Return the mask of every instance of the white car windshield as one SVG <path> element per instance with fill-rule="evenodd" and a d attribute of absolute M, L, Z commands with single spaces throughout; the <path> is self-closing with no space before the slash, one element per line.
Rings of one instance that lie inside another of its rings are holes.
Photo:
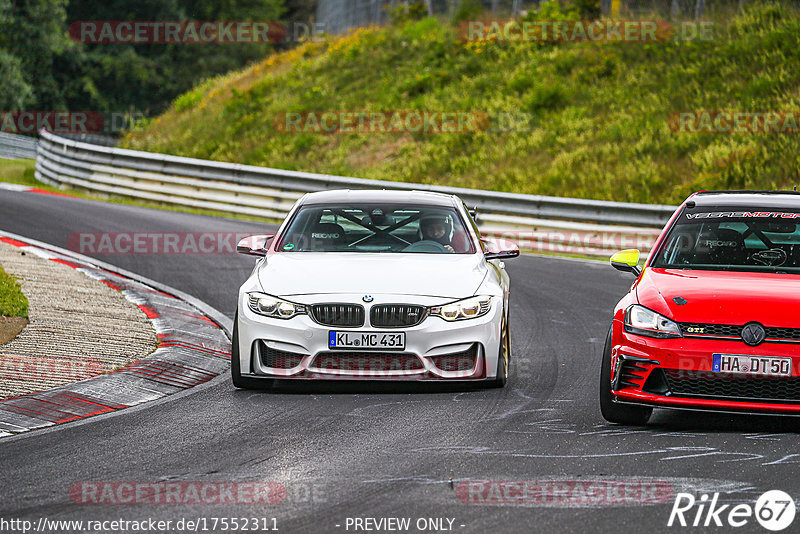
<path fill-rule="evenodd" d="M 415 253 L 444 254 L 471 254 L 475 252 L 473 241 L 461 217 L 453 207 L 395 204 L 360 204 L 356 205 L 312 205 L 300 208 L 284 232 L 277 246 L 277 251 L 289 253 L 304 252 Z"/>

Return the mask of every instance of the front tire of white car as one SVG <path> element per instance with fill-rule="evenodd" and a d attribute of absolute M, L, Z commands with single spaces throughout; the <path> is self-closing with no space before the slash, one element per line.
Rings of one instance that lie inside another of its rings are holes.
<path fill-rule="evenodd" d="M 491 383 L 491 387 L 497 388 L 501 388 L 506 385 L 508 378 L 508 372 L 511 354 L 511 341 L 510 324 L 508 314 L 504 314 L 503 319 L 503 324 L 501 328 L 501 337 L 500 348 L 498 357 L 497 372 L 496 378 Z"/>

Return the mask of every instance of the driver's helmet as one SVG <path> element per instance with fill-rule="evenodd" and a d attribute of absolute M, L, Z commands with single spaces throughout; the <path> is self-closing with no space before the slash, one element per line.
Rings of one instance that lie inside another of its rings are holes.
<path fill-rule="evenodd" d="M 429 210 L 423 212 L 420 217 L 420 231 L 422 239 L 426 239 L 439 241 L 444 244 L 449 244 L 453 229 L 452 219 L 449 213 L 445 211 L 435 210 Z M 442 225 L 444 228 L 444 233 L 440 238 L 435 239 L 431 236 L 430 229 L 436 225 Z"/>

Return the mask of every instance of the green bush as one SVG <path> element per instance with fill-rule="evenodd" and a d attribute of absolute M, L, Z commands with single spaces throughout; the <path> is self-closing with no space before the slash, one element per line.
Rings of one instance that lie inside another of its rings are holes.
<path fill-rule="evenodd" d="M 542 83 L 534 86 L 533 89 L 524 100 L 524 108 L 531 112 L 535 112 L 546 109 L 551 110 L 556 108 L 565 103 L 566 99 L 565 91 L 563 86 L 552 83 Z"/>
<path fill-rule="evenodd" d="M 522 20 L 541 20 L 554 21 L 579 20 L 582 14 L 577 6 L 571 3 L 563 6 L 559 0 L 543 0 L 537 9 L 531 9 L 526 16 L 522 17 Z"/>

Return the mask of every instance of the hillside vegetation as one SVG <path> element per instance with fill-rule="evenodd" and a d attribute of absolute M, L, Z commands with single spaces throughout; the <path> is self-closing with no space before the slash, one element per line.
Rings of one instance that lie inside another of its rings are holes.
<path fill-rule="evenodd" d="M 640 43 L 514 43 L 506 41 L 463 42 L 450 22 L 426 19 L 386 28 L 361 29 L 343 37 L 307 43 L 293 50 L 271 56 L 251 68 L 208 81 L 175 100 L 168 112 L 133 131 L 123 142 L 129 148 L 295 170 L 526 193 L 640 202 L 675 203 L 697 189 L 790 188 L 800 181 L 800 138 L 797 134 L 739 133 L 676 133 L 668 125 L 671 113 L 695 110 L 800 111 L 800 16 L 783 5 L 750 3 L 745 12 L 713 22 L 713 39 Z M 432 134 L 289 134 L 276 131 L 275 120 L 282 113 L 322 110 L 409 110 L 510 112 L 530 114 L 534 125 L 529 131 Z M 550 11 L 530 14 L 531 18 L 562 20 L 577 15 L 559 12 L 551 2 L 543 4 Z"/>

